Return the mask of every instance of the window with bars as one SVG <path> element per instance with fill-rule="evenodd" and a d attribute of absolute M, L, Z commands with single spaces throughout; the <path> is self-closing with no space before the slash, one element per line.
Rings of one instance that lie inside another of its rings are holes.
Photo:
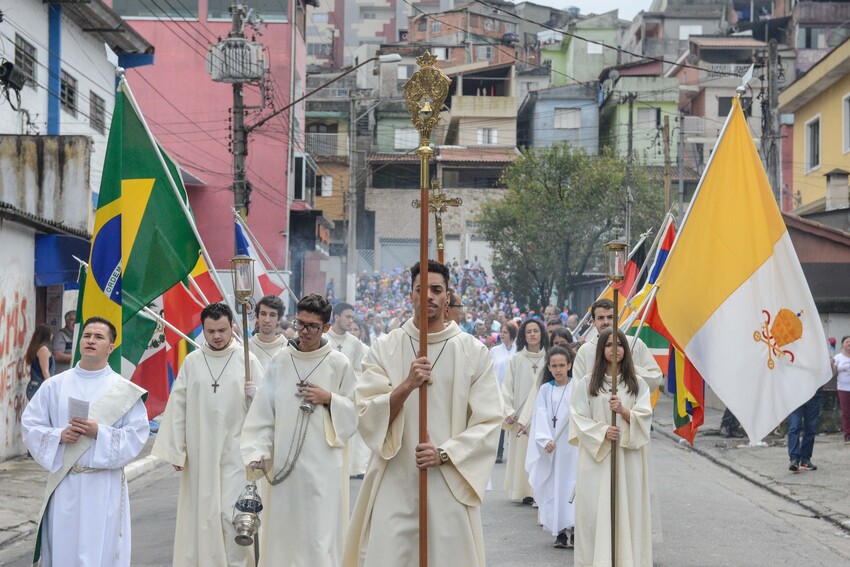
<path fill-rule="evenodd" d="M 93 129 L 101 134 L 105 134 L 105 100 L 93 92 L 90 91 L 90 106 L 89 113 L 90 125 Z"/>
<path fill-rule="evenodd" d="M 73 116 L 76 116 L 77 112 L 77 80 L 73 77 L 63 70 L 60 77 L 61 88 L 60 89 L 60 100 L 61 108 Z"/>
<path fill-rule="evenodd" d="M 37 79 L 37 52 L 35 47 L 17 34 L 15 36 L 15 57 L 14 64 L 26 77 L 28 86 L 35 88 Z"/>

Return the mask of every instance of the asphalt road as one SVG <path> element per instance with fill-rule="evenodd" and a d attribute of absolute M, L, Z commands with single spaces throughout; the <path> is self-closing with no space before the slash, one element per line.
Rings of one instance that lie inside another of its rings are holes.
<path fill-rule="evenodd" d="M 662 525 L 663 541 L 654 545 L 655 565 L 676 567 L 753 566 L 777 565 L 838 566 L 850 564 L 850 536 L 825 521 L 813 518 L 798 505 L 774 496 L 662 437 L 653 437 L 653 463 Z M 530 565 L 572 565 L 572 551 L 552 548 L 553 538 L 536 525 L 536 509 L 510 503 L 500 488 L 505 465 L 496 465 L 493 481 L 495 490 L 489 492 L 482 511 L 488 565 L 498 567 L 526 567 Z M 133 566 L 170 566 L 178 484 L 177 475 L 168 467 L 161 467 L 131 483 L 131 505 L 133 517 Z M 0 565 L 29 565 L 31 540 L 16 542 L 0 550 Z M 360 481 L 352 482 L 352 500 L 356 495 Z"/>

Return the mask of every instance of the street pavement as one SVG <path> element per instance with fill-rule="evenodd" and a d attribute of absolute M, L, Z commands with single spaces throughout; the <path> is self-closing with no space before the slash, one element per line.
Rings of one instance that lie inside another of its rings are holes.
<path fill-rule="evenodd" d="M 706 422 L 693 448 L 680 445 L 672 430 L 672 401 L 663 396 L 656 411 L 652 448 L 655 486 L 659 501 L 663 540 L 654 544 L 655 564 L 665 566 L 758 566 L 770 564 L 850 565 L 850 487 L 846 473 L 850 449 L 839 435 L 822 435 L 817 438 L 813 460 L 819 467 L 817 471 L 793 473 L 787 470 L 788 461 L 784 439 L 767 439 L 767 446 L 749 447 L 746 439 L 725 439 L 717 434 L 721 413 L 707 409 Z M 149 456 L 150 442 L 139 461 L 128 467 L 133 521 L 133 566 L 170 565 L 179 475 Z M 482 512 L 488 565 L 500 567 L 559 564 L 572 565 L 572 551 L 552 548 L 553 538 L 536 524 L 536 509 L 511 503 L 501 489 L 505 464 L 494 467 L 493 490 L 488 492 Z M 46 474 L 28 458 L 24 457 L 0 463 L 0 565 L 27 565 Z M 352 500 L 356 497 L 361 481 L 352 480 Z"/>

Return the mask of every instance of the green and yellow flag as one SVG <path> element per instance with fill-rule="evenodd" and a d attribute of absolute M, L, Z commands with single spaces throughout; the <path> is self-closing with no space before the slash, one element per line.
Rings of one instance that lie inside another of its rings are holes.
<path fill-rule="evenodd" d="M 177 169 L 171 160 L 162 152 L 147 129 L 124 78 L 122 78 L 116 96 L 95 219 L 87 277 L 81 289 L 81 312 L 77 317 L 82 321 L 92 316 L 102 316 L 113 322 L 118 330 L 116 348 L 110 358 L 111 367 L 120 373 L 122 356 L 136 364 L 151 336 L 155 323 L 137 314 L 147 305 L 189 274 L 197 262 L 201 246 L 181 200 L 175 190 L 179 182 L 174 179 Z"/>

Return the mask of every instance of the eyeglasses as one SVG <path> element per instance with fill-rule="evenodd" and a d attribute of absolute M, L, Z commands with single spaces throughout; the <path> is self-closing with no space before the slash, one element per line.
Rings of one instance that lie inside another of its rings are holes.
<path fill-rule="evenodd" d="M 448 307 L 453 308 L 461 308 L 464 306 L 461 304 L 453 304 L 449 303 L 448 306 Z"/>
<path fill-rule="evenodd" d="M 306 329 L 310 333 L 315 333 L 321 330 L 323 326 L 318 324 L 310 323 L 306 323 L 296 318 L 295 321 L 296 330 L 301 331 Z"/>

